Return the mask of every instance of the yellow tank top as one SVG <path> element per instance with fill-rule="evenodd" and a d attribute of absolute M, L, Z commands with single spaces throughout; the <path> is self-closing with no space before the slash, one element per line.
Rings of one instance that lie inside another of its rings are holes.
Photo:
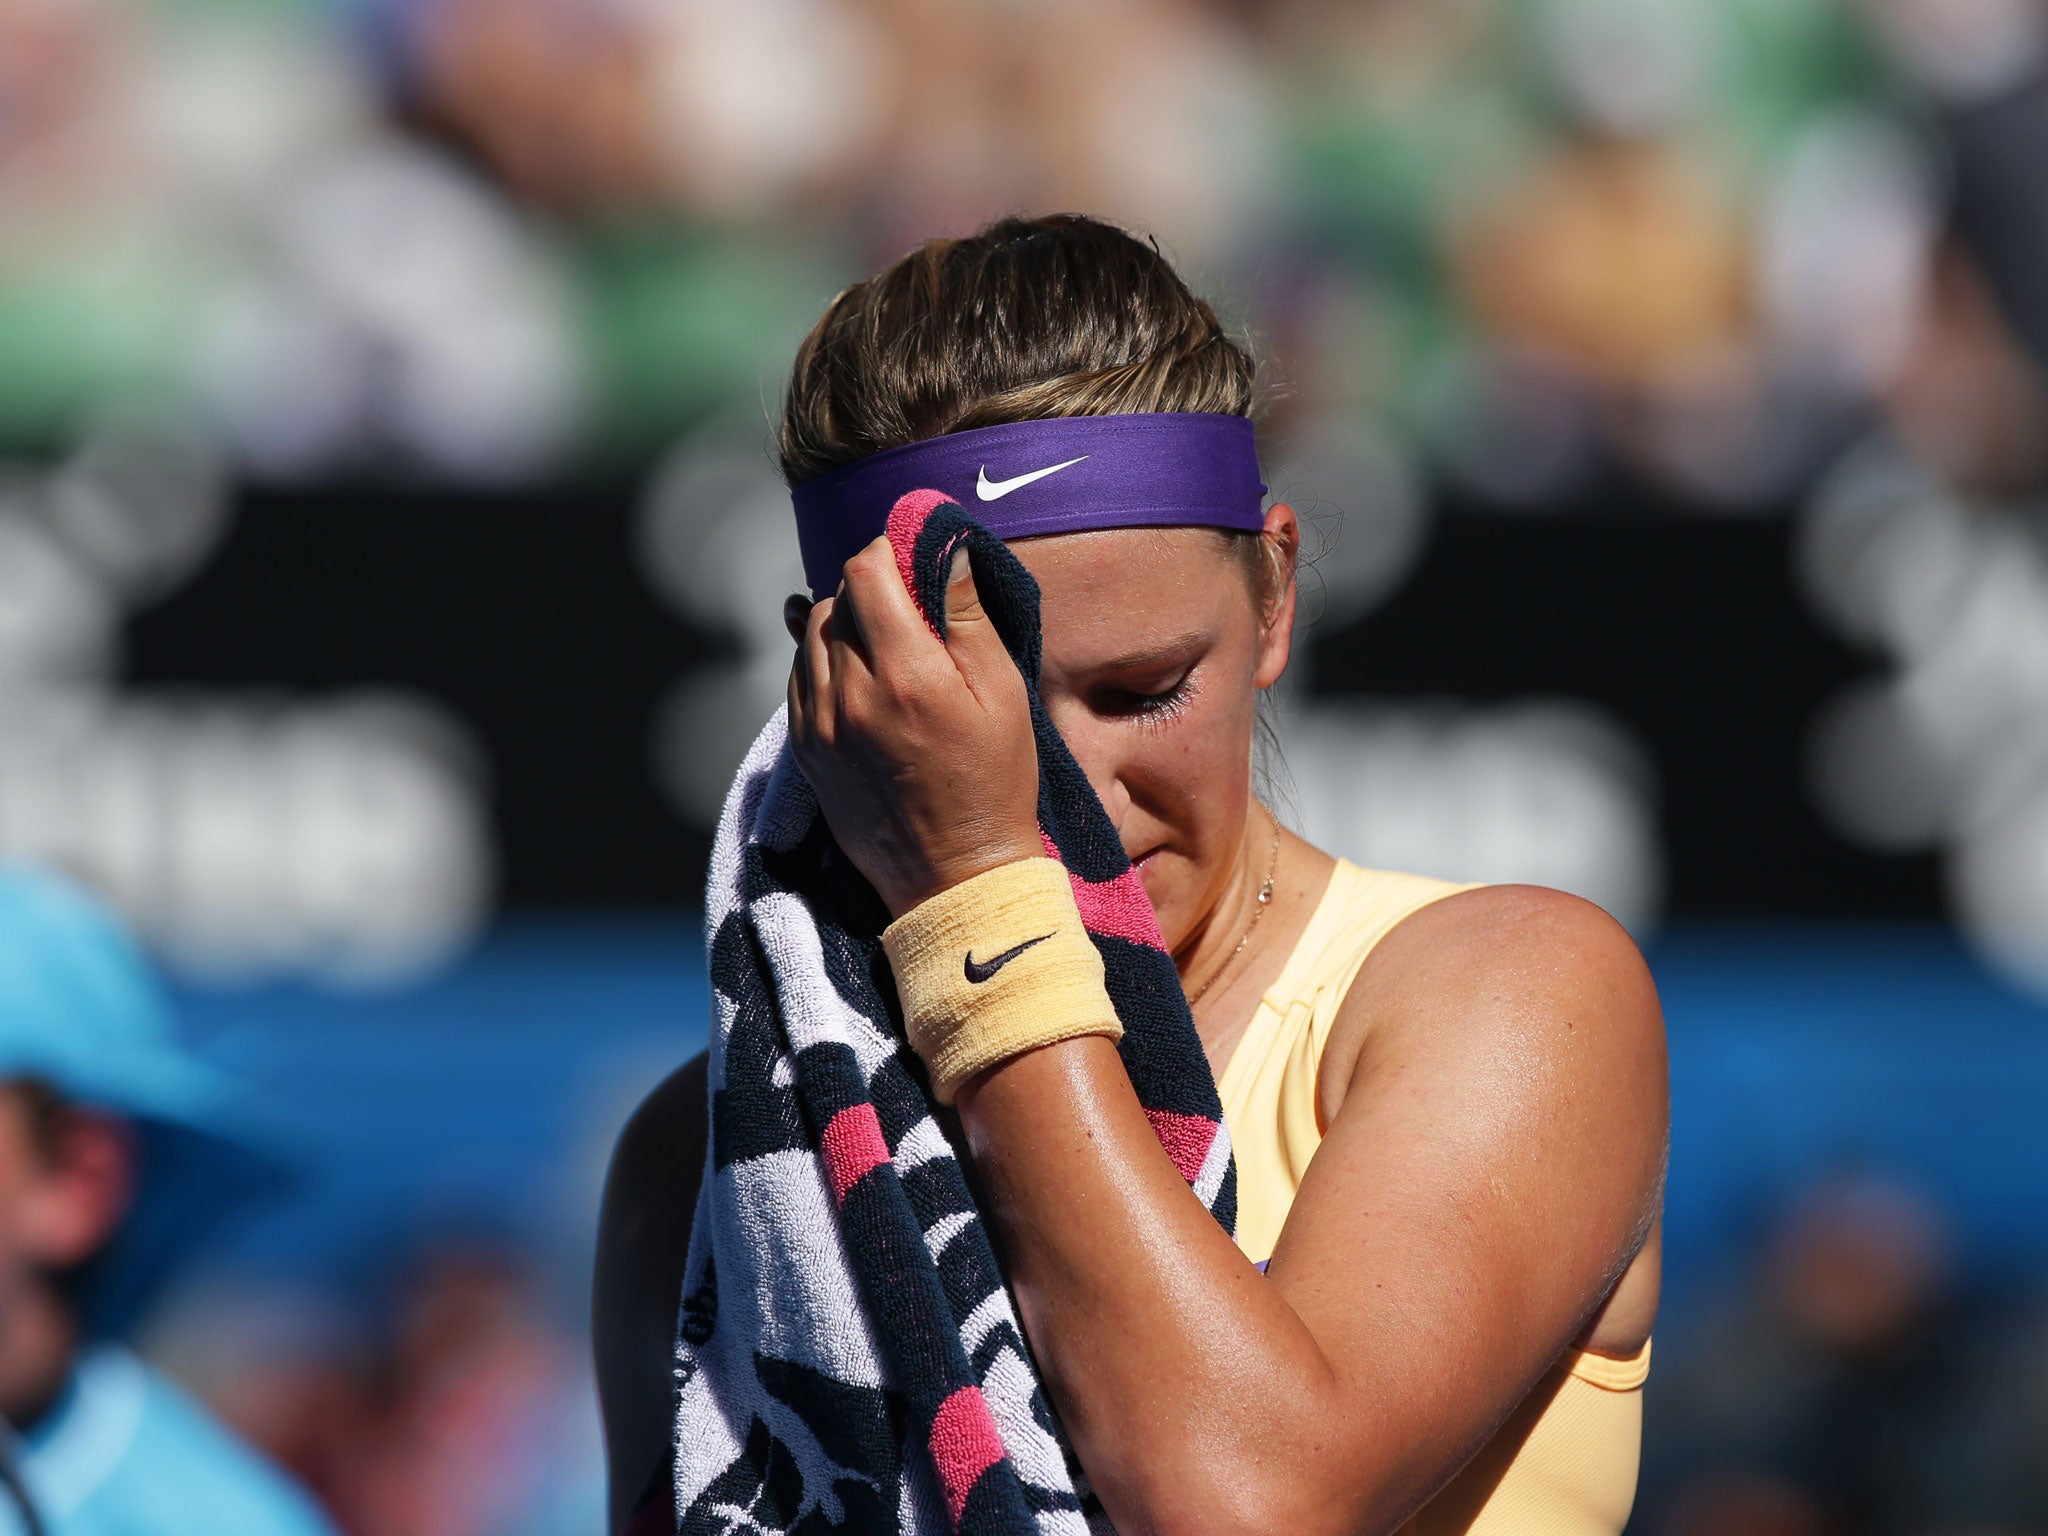
<path fill-rule="evenodd" d="M 1403 918 L 1433 901 L 1472 887 L 1417 876 L 1369 870 L 1340 859 L 1309 923 L 1226 1066 L 1219 1088 L 1238 1169 L 1238 1245 L 1256 1262 L 1270 1258 L 1298 1187 L 1321 1138 L 1318 1080 L 1321 1058 L 1343 997 L 1374 945 Z M 1622 1361 L 1571 1350 L 1547 1374 L 1488 1445 L 1405 1526 L 1401 1536 L 1613 1536 L 1622 1530 L 1634 1499 L 1641 1435 L 1641 1388 L 1649 1370 L 1648 1344 L 1636 1358 Z"/>

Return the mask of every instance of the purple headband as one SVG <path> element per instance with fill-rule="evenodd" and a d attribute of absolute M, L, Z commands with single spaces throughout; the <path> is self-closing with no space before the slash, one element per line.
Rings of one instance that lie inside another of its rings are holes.
<path fill-rule="evenodd" d="M 1041 419 L 977 429 L 914 442 L 862 458 L 797 486 L 793 496 L 805 574 L 816 598 L 837 590 L 845 561 L 883 532 L 892 506 L 909 491 L 932 488 L 946 494 L 1001 539 L 1131 526 L 1204 525 L 1252 531 L 1263 528 L 1263 493 L 1251 422 L 1242 416 L 1207 413 L 1151 413 Z"/>

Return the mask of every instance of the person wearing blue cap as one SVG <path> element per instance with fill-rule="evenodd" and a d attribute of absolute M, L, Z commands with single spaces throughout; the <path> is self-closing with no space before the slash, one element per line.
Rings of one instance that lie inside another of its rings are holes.
<path fill-rule="evenodd" d="M 275 1180 L 277 1172 L 242 1121 L 233 1085 L 179 1048 L 162 995 L 137 947 L 102 909 L 73 886 L 40 871 L 0 865 L 0 1536 L 331 1536 L 331 1528 L 307 1496 L 189 1397 L 118 1342 L 172 1259 L 220 1208 Z"/>

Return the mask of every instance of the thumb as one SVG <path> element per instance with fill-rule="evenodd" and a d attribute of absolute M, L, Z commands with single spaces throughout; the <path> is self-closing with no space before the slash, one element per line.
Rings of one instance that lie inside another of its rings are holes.
<path fill-rule="evenodd" d="M 968 544 L 962 542 L 953 551 L 949 568 L 946 598 L 946 615 L 949 630 L 956 621 L 985 622 L 986 618 L 975 582 Z"/>
<path fill-rule="evenodd" d="M 978 669 L 989 665 L 1009 665 L 1008 651 L 982 603 L 974 578 L 968 547 L 963 543 L 953 554 L 949 571 L 946 598 L 946 645 L 960 670 L 971 679 Z"/>

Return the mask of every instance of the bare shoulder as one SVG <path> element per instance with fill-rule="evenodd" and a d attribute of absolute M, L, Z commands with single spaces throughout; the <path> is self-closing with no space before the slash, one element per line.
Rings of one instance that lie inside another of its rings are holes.
<path fill-rule="evenodd" d="M 1324 1064 L 1326 1114 L 1357 1069 L 1423 1048 L 1439 1060 L 1474 1051 L 1497 1063 L 1598 1094 L 1610 1112 L 1635 1110 L 1661 1139 L 1667 1088 L 1663 1017 L 1648 966 L 1628 932 L 1599 906 L 1566 893 L 1532 885 L 1479 886 L 1429 904 L 1398 923 L 1376 947 L 1346 997 Z"/>
<path fill-rule="evenodd" d="M 1628 934 L 1598 907 L 1559 892 L 1500 886 L 1447 895 L 1404 918 L 1371 951 L 1346 995 L 1322 1062 L 1319 1085 L 1325 1130 L 1277 1243 L 1269 1272 L 1338 1359 L 1376 1362 L 1374 1369 L 1446 1389 L 1440 1423 L 1457 1443 L 1478 1444 L 1568 1347 L 1632 1355 L 1654 1323 L 1657 1261 L 1652 1237 L 1661 1190 L 1668 1116 L 1661 1016 L 1648 970 Z"/>
<path fill-rule="evenodd" d="M 607 1448 L 612 1529 L 617 1529 L 666 1456 L 670 1427 L 671 1357 L 680 1288 L 706 1145 L 708 1059 L 702 1053 L 672 1073 L 645 1098 L 622 1128 L 608 1169 L 601 1208 L 592 1295 L 593 1352 Z"/>
<path fill-rule="evenodd" d="M 1656 1219 L 1661 1202 L 1668 1132 L 1668 1074 L 1662 1016 L 1651 974 L 1632 938 L 1610 915 L 1585 900 L 1536 886 L 1475 888 L 1430 904 L 1398 924 L 1372 952 L 1345 1000 L 1325 1058 L 1320 1087 L 1330 1144 L 1370 1147 L 1388 1136 L 1431 1142 L 1448 1190 L 1456 1180 L 1509 1197 L 1530 1225 L 1517 1243 L 1507 1222 L 1496 1226 L 1509 1267 L 1530 1282 L 1549 1269 L 1563 1309 L 1605 1297 L 1605 1311 L 1579 1314 L 1587 1346 L 1626 1353 L 1647 1334 L 1657 1301 Z"/>

